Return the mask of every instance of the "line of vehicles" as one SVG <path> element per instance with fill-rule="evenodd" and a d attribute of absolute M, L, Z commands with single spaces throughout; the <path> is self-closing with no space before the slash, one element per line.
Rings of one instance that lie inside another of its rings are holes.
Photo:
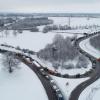
<path fill-rule="evenodd" d="M 22 56 L 24 60 L 25 58 L 29 64 L 31 64 L 36 65 L 41 74 L 49 81 L 54 91 L 58 98 L 58 100 L 64 100 L 63 96 L 59 88 L 56 84 L 55 81 L 51 78 L 52 77 L 47 74 L 49 73 L 45 71 L 45 67 L 44 69 L 38 62 L 31 58 L 27 56 Z M 53 73 L 55 72 L 51 71 L 49 71 Z M 46 69 L 46 70 L 47 70 L 48 69 Z"/>
<path fill-rule="evenodd" d="M 64 100 L 63 96 L 59 88 L 56 84 L 54 80 L 43 70 L 45 69 L 40 69 L 41 74 L 49 81 L 52 87 L 58 98 L 58 100 Z"/>
<path fill-rule="evenodd" d="M 43 67 L 36 61 L 30 57 L 25 55 L 22 55 L 18 53 L 18 54 L 15 55 L 21 58 L 21 59 L 32 65 L 34 65 L 35 65 L 37 69 L 38 69 L 41 74 L 42 76 L 43 74 L 43 78 L 44 77 L 49 81 L 51 85 L 53 90 L 54 90 L 54 92 L 58 98 L 57 100 L 64 100 L 63 95 L 60 90 L 58 86 L 57 86 L 55 82 L 51 77 L 52 76 L 48 75 L 48 72 L 46 70 L 50 71 L 49 70 L 49 69 Z M 50 72 L 50 73 L 54 73 L 51 69 Z M 34 67 L 35 66 L 33 66 L 33 67 Z"/>
<path fill-rule="evenodd" d="M 75 41 L 75 44 L 80 53 L 82 53 L 83 54 L 91 60 L 93 67 L 93 68 L 97 67 L 94 65 L 96 65 L 96 61 L 94 57 L 87 54 L 88 53 L 83 50 L 82 51 L 79 45 L 80 42 L 85 39 L 95 35 L 100 34 L 100 31 L 97 32 L 95 32 L 91 34 L 84 33 L 85 36 L 81 37 Z M 100 61 L 100 58 L 98 58 L 97 61 Z"/>

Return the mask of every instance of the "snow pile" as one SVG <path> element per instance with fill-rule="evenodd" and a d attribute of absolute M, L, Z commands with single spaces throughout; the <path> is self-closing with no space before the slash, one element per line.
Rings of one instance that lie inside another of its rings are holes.
<path fill-rule="evenodd" d="M 7 72 L 2 68 L 3 66 L 4 65 L 0 64 L 0 99 L 3 100 L 48 100 L 48 98 L 46 94 L 46 92 L 40 81 L 34 72 L 26 66 L 27 65 L 21 64 L 20 67 L 22 69 L 17 70 L 11 74 L 10 74 Z"/>

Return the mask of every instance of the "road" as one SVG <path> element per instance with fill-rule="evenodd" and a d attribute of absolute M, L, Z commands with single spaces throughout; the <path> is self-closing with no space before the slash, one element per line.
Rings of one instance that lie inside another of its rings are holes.
<path fill-rule="evenodd" d="M 32 71 L 36 73 L 36 74 L 40 80 L 43 86 L 44 86 L 44 90 L 45 89 L 49 100 L 60 100 L 64 100 L 62 96 L 61 98 L 63 99 L 60 99 L 60 98 L 57 93 L 55 89 L 54 89 L 52 84 L 50 82 L 50 80 L 49 80 L 45 77 L 43 75 L 39 70 L 37 66 L 33 63 L 29 63 L 25 57 L 23 60 L 23 55 L 19 53 L 19 54 L 18 56 L 16 52 L 13 52 L 13 50 L 9 51 L 5 50 L 0 48 L 0 53 L 11 52 L 11 53 L 15 53 L 17 58 L 22 62 L 28 66 Z M 34 84 L 33 83 L 33 85 L 34 85 Z M 59 89 L 59 91 L 60 91 L 60 90 Z"/>
<path fill-rule="evenodd" d="M 50 82 L 50 81 L 45 78 L 40 72 L 35 64 L 30 64 L 30 63 L 26 61 L 27 60 L 22 58 L 24 57 L 20 56 L 19 59 L 24 63 L 35 72 L 41 81 L 45 89 L 48 96 L 49 100 L 59 100 L 57 95 Z M 94 73 L 88 75 L 87 73 L 87 75 L 91 77 L 90 79 L 84 82 L 79 85 L 73 90 L 69 99 L 70 100 L 78 100 L 79 97 L 81 93 L 84 89 L 95 81 L 100 77 L 100 72 L 99 74 L 100 70 L 100 66 L 99 68 L 100 64 L 100 62 L 97 62 L 96 64 L 96 68 L 94 69 Z M 82 37 L 75 41 L 77 42 L 75 44 L 77 48 L 80 52 L 81 53 L 85 55 L 87 58 L 88 56 L 91 61 L 94 59 L 96 60 L 96 58 L 95 58 L 91 55 L 90 55 L 79 47 L 79 43 L 83 40 L 91 37 L 92 36 L 96 35 L 98 33 L 93 34 L 95 33 L 92 34 L 87 37 L 85 36 L 86 37 Z M 13 52 L 13 50 L 9 51 L 5 50 L 1 50 L 2 54 L 4 52 Z M 81 76 L 84 77 L 86 77 L 86 75 Z M 65 99 L 60 99 L 63 100 Z M 14 53 L 16 53 L 15 51 Z"/>
<path fill-rule="evenodd" d="M 56 94 L 49 81 L 41 74 L 37 68 L 38 67 L 34 64 L 29 64 L 29 62 L 24 59 L 20 59 L 23 57 L 18 58 L 24 63 L 31 69 L 32 69 L 33 73 L 34 71 L 42 83 L 45 89 L 48 96 L 49 100 L 58 100 L 58 98 Z"/>
<path fill-rule="evenodd" d="M 89 58 L 92 62 L 92 59 L 96 61 L 96 66 L 95 64 L 96 68 L 95 67 L 94 72 L 91 76 L 90 79 L 82 83 L 75 88 L 72 92 L 70 96 L 69 100 L 78 100 L 79 97 L 83 90 L 87 87 L 98 79 L 100 78 L 100 62 L 97 61 L 96 58 L 93 57 L 93 56 L 82 50 L 79 46 L 80 41 L 84 40 L 93 36 L 97 35 L 97 33 L 96 33 L 94 34 L 93 34 L 88 37 L 84 37 L 78 40 L 77 41 L 76 46 L 77 44 L 77 48 L 81 51 L 82 55 L 83 53 L 86 57 L 90 57 Z M 83 51 L 83 52 L 82 53 L 82 51 Z"/>

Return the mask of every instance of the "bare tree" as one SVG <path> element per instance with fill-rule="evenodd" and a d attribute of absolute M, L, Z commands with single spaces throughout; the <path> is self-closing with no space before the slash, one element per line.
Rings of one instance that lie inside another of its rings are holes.
<path fill-rule="evenodd" d="M 18 33 L 17 32 L 16 30 L 13 30 L 13 35 L 16 37 Z"/>
<path fill-rule="evenodd" d="M 9 31 L 7 30 L 5 30 L 4 35 L 5 33 L 6 37 L 9 35 Z"/>
<path fill-rule="evenodd" d="M 11 53 L 7 52 L 9 53 L 6 53 L 4 54 L 2 59 L 2 63 L 6 69 L 6 71 L 7 69 L 9 73 L 12 73 L 16 68 L 20 68 L 18 67 L 20 63 L 20 61 L 16 58 L 15 54 Z"/>

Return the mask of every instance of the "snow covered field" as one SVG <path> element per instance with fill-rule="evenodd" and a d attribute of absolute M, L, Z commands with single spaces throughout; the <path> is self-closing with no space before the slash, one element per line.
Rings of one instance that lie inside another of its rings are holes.
<path fill-rule="evenodd" d="M 21 48 L 25 48 L 35 51 L 39 51 L 39 50 L 44 48 L 48 43 L 52 43 L 52 40 L 57 33 L 51 33 L 51 32 L 47 34 L 44 34 L 40 32 L 35 32 L 37 33 L 33 32 L 35 33 L 27 31 L 23 31 L 23 33 L 18 35 L 15 37 L 12 35 L 12 31 L 10 31 L 10 35 L 6 38 L 7 37 L 0 37 L 0 43 L 6 43 L 10 45 L 16 46 L 20 46 Z M 67 34 L 62 34 L 64 37 L 69 36 L 74 36 L 71 34 L 72 35 Z M 60 32 L 59 34 L 61 34 Z"/>
<path fill-rule="evenodd" d="M 82 17 L 70 17 L 70 25 L 73 26 L 77 26 L 90 25 L 100 25 L 100 18 L 92 18 L 88 19 L 87 17 L 80 18 Z M 54 24 L 68 25 L 69 21 L 69 17 L 50 17 L 50 19 L 54 20 Z"/>
<path fill-rule="evenodd" d="M 48 100 L 48 98 L 46 94 L 46 90 L 45 92 L 43 85 L 42 84 L 34 72 L 25 65 L 23 64 L 20 65 L 20 69 L 18 69 L 14 72 L 11 74 L 10 74 L 3 69 L 3 66 L 1 62 L 1 57 L 2 57 L 0 54 L 0 100 Z"/>

